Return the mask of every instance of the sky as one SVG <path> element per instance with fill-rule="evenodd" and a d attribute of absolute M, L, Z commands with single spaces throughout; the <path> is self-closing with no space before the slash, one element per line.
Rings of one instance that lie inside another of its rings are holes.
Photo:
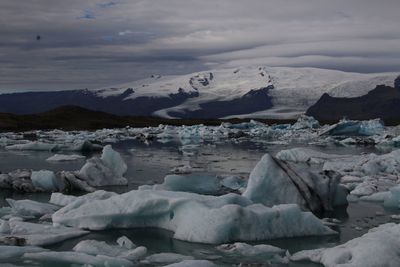
<path fill-rule="evenodd" d="M 0 0 L 0 91 L 55 90 L 106 87 L 147 77 L 153 74 L 184 74 L 208 69 L 249 65 L 314 67 L 356 72 L 400 72 L 400 0 L 195 0 L 120 0 L 110 1 L 88 0 L 32 0 L 26 1 Z"/>

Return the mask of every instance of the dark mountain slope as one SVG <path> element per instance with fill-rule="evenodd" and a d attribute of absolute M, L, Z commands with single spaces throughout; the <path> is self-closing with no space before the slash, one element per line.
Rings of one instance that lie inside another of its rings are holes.
<path fill-rule="evenodd" d="M 332 122 L 337 121 L 343 118 L 358 120 L 365 120 L 379 118 L 383 120 L 388 125 L 398 125 L 400 122 L 400 89 L 387 86 L 380 85 L 364 96 L 352 98 L 338 98 L 332 97 L 325 93 L 317 102 L 307 110 L 306 114 L 315 118 L 320 121 L 327 121 Z"/>

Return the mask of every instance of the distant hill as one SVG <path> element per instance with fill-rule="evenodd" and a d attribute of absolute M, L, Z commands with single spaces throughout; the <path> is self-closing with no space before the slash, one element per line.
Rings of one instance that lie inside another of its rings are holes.
<path fill-rule="evenodd" d="M 192 125 L 196 124 L 215 125 L 219 125 L 223 122 L 240 123 L 250 119 L 209 120 L 193 119 L 166 119 L 153 117 L 120 116 L 102 112 L 89 110 L 78 106 L 64 106 L 47 112 L 29 115 L 18 115 L 7 113 L 0 113 L 0 131 L 18 131 L 58 129 L 69 130 L 93 130 L 105 128 L 122 128 L 127 126 L 134 127 L 146 127 L 151 126 L 155 127 L 160 124 L 175 125 Z M 293 120 L 259 120 L 266 123 L 293 123 Z"/>
<path fill-rule="evenodd" d="M 400 124 L 400 88 L 398 87 L 394 88 L 389 86 L 380 85 L 367 94 L 360 97 L 348 98 L 331 97 L 330 95 L 325 94 L 318 100 L 316 104 L 312 106 L 307 110 L 306 114 L 312 116 L 318 120 L 334 122 L 344 118 L 359 120 L 364 120 L 378 118 L 382 119 L 386 125 L 396 125 Z"/>

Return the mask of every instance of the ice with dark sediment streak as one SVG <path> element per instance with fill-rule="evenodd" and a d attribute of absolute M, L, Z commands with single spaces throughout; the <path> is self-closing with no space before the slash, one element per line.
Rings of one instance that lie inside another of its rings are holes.
<path fill-rule="evenodd" d="M 229 194 L 217 197 L 201 195 L 192 193 L 148 190 L 140 191 L 134 190 L 127 193 L 111 197 L 107 199 L 80 203 L 73 202 L 54 213 L 52 217 L 54 225 L 63 225 L 92 230 L 101 230 L 113 228 L 124 228 L 155 227 L 165 229 L 174 232 L 174 238 L 191 242 L 208 243 L 214 244 L 245 240 L 261 240 L 285 237 L 321 235 L 329 235 L 335 233 L 310 212 L 302 212 L 297 205 L 281 205 L 269 207 L 259 204 L 253 204 L 248 198 L 234 194 Z"/>
<path fill-rule="evenodd" d="M 277 159 L 266 153 L 251 172 L 246 190 L 242 194 L 256 203 L 261 203 L 268 206 L 271 206 L 283 203 L 293 203 L 297 204 L 303 208 L 316 212 L 320 212 L 328 210 L 333 210 L 333 206 L 343 205 L 347 204 L 346 196 L 347 192 L 345 188 L 339 184 L 339 177 L 337 175 L 329 173 L 315 173 L 307 170 L 307 168 L 299 168 L 286 162 Z"/>

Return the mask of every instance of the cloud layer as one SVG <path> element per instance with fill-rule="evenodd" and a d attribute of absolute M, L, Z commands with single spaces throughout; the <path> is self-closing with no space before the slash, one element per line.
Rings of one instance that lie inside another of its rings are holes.
<path fill-rule="evenodd" d="M 254 64 L 276 66 L 320 67 L 359 72 L 375 72 L 400 71 L 400 32 L 398 12 L 400 8 L 400 2 L 396 0 L 235 0 L 120 0 L 111 1 L 79 0 L 60 1 L 46 0 L 24 1 L 4 0 L 0 2 L 0 78 L 0 91 L 91 88 L 127 82 L 154 74 L 179 74 L 216 67 Z"/>

